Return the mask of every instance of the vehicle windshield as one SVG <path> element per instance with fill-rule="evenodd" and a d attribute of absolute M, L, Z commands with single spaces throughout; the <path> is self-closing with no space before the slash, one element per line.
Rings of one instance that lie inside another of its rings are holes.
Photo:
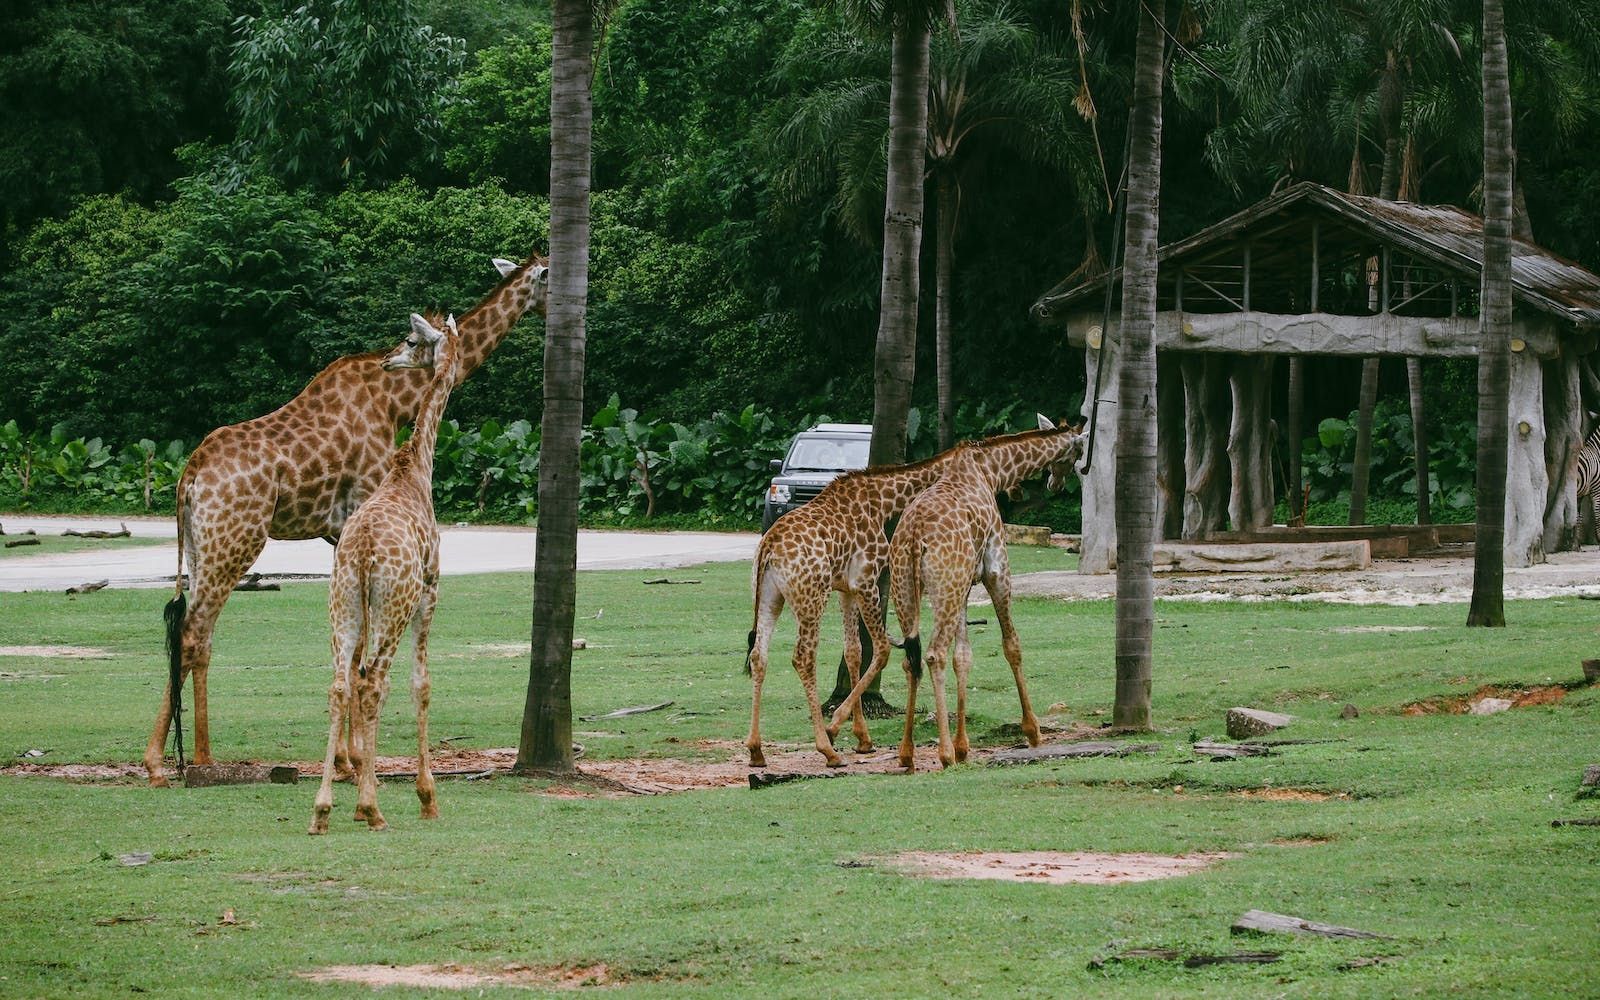
<path fill-rule="evenodd" d="M 805 437 L 796 440 L 785 463 L 785 471 L 846 471 L 866 468 L 868 461 L 870 440 L 866 438 L 835 438 Z"/>

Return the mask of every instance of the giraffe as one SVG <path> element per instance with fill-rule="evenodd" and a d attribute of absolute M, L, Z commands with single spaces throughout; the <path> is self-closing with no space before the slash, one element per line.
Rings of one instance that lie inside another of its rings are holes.
<path fill-rule="evenodd" d="M 935 617 L 935 629 L 925 657 L 932 670 L 941 763 L 945 766 L 967 759 L 968 742 L 965 730 L 966 680 L 972 661 L 966 625 L 966 603 L 972 584 L 981 581 L 989 594 L 1022 706 L 1022 730 L 1030 746 L 1040 744 L 1039 727 L 1031 706 L 1022 669 L 1021 651 L 1010 613 L 1010 577 L 1003 527 L 995 498 L 1042 471 L 1048 471 L 1047 489 L 1058 492 L 1081 452 L 1084 439 L 1078 427 L 1055 426 L 1041 414 L 1038 429 L 989 439 L 952 450 L 943 476 L 907 506 L 889 548 L 893 598 L 904 639 L 908 685 L 905 728 L 899 751 L 899 764 L 912 771 L 916 689 L 921 670 L 919 623 L 921 595 L 926 589 Z M 957 689 L 957 729 L 953 746 L 945 709 L 943 656 L 953 644 Z M 858 698 L 872 678 L 871 672 L 854 687 L 846 704 Z"/>
<path fill-rule="evenodd" d="M 439 536 L 432 501 L 432 482 L 438 426 L 453 386 L 459 362 L 457 325 L 452 315 L 441 332 L 421 315 L 411 314 L 411 335 L 380 362 L 384 371 L 431 369 L 431 378 L 415 421 L 415 433 L 389 460 L 387 472 L 372 495 L 349 518 L 335 552 L 329 595 L 334 677 L 329 693 L 330 731 L 321 784 L 316 797 L 309 834 L 326 834 L 333 801 L 332 784 L 345 716 L 358 761 L 356 819 L 365 819 L 374 831 L 387 825 L 377 805 L 375 764 L 378 717 L 390 687 L 389 670 L 408 623 L 412 630 L 414 647 L 411 687 L 417 720 L 418 748 L 417 790 L 423 819 L 438 818 L 427 735 L 430 688 L 427 669 L 427 638 L 437 597 Z"/>
<path fill-rule="evenodd" d="M 752 719 L 747 743 L 750 767 L 765 767 L 760 735 L 760 702 L 772 631 L 786 601 L 792 608 L 799 630 L 792 661 L 805 689 L 817 747 L 830 768 L 844 765 L 831 744 L 846 714 L 851 714 L 858 752 L 866 753 L 872 746 L 858 696 L 837 709 L 827 727 L 823 723 L 815 679 L 816 652 L 820 623 L 831 590 L 839 590 L 845 626 L 845 658 L 853 681 L 859 676 L 861 652 L 857 618 L 864 623 L 873 645 L 872 662 L 875 674 L 888 659 L 891 642 L 883 628 L 878 581 L 888 563 L 889 545 L 883 531 L 884 524 L 940 477 L 944 455 L 909 465 L 877 467 L 844 474 L 831 482 L 814 500 L 780 517 L 761 538 L 753 564 L 754 622 L 748 637 L 747 671 L 752 679 Z"/>
<path fill-rule="evenodd" d="M 169 680 L 143 759 L 151 786 L 164 786 L 163 750 L 169 725 L 180 710 L 182 679 L 193 673 L 195 763 L 211 763 L 207 687 L 213 630 L 230 592 L 262 551 L 267 539 L 323 538 L 335 544 L 346 520 L 382 479 L 398 428 L 413 420 L 430 380 L 427 373 L 412 369 L 385 370 L 382 351 L 339 358 L 322 370 L 293 400 L 265 416 L 212 431 L 194 451 L 177 485 L 178 567 L 175 595 L 166 610 Z M 536 254 L 521 265 L 495 258 L 503 280 L 484 300 L 461 317 L 459 382 L 483 363 L 529 308 L 545 308 L 548 260 Z M 183 567 L 188 558 L 192 604 L 186 600 Z"/>

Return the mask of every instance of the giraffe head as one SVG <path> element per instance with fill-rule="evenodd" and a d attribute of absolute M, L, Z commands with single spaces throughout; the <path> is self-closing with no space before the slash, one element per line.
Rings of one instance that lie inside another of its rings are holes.
<path fill-rule="evenodd" d="M 459 335 L 454 315 L 448 317 L 441 331 L 421 315 L 414 313 L 410 315 L 411 331 L 403 342 L 383 359 L 382 368 L 386 371 L 417 368 L 434 370 L 436 375 L 446 371 L 452 378 L 459 361 Z"/>
<path fill-rule="evenodd" d="M 1082 455 L 1086 439 L 1081 427 L 1069 425 L 1065 419 L 1058 425 L 1042 414 L 1036 414 L 1039 430 L 1054 430 L 1059 427 L 1070 429 L 1064 450 L 1048 463 L 1046 487 L 1049 492 L 1058 492 L 1064 489 L 1069 476 Z"/>
<path fill-rule="evenodd" d="M 528 289 L 530 296 L 528 308 L 535 309 L 543 315 L 546 307 L 548 292 L 548 259 L 535 254 L 522 264 L 518 264 L 506 258 L 492 258 L 493 265 L 504 279 L 511 279 L 515 276 Z"/>

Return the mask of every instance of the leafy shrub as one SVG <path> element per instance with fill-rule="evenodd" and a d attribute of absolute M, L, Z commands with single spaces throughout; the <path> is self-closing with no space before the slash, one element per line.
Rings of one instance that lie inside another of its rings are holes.
<path fill-rule="evenodd" d="M 1368 521 L 1378 523 L 1376 500 L 1404 500 L 1411 521 L 1415 519 L 1416 497 L 1413 426 L 1405 401 L 1384 400 L 1375 408 L 1369 482 Z M 1475 422 L 1459 419 L 1437 429 L 1429 443 L 1429 471 L 1430 507 L 1437 520 L 1448 523 L 1475 506 Z M 1352 412 L 1348 419 L 1326 418 L 1319 425 L 1315 436 L 1306 438 L 1302 445 L 1302 466 L 1312 505 L 1308 520 L 1319 502 L 1336 501 L 1343 506 L 1347 520 L 1355 450 L 1357 413 Z"/>

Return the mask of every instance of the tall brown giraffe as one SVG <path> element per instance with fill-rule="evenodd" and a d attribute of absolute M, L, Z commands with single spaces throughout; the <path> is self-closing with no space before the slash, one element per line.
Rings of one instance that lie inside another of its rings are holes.
<path fill-rule="evenodd" d="M 905 729 L 898 755 L 901 765 L 912 770 L 916 688 L 921 671 L 919 621 L 922 592 L 927 591 L 936 624 L 925 658 L 932 670 L 941 763 L 945 766 L 967 759 L 968 743 L 965 729 L 966 679 L 972 663 L 965 608 L 972 585 L 981 581 L 990 596 L 1021 704 L 1022 730 L 1030 746 L 1040 744 L 1039 727 L 1030 704 L 1022 668 L 1021 651 L 1010 613 L 1011 592 L 1007 551 L 996 495 L 1048 470 L 1047 489 L 1062 489 L 1085 440 L 1077 427 L 1054 427 L 1046 417 L 1038 416 L 1040 429 L 991 439 L 953 451 L 941 479 L 917 497 L 905 510 L 890 547 L 892 592 L 906 652 L 905 666 L 908 680 Z M 953 747 L 945 709 L 943 656 L 953 646 L 957 687 L 957 728 Z M 871 680 L 870 673 L 850 694 L 854 700 Z"/>
<path fill-rule="evenodd" d="M 211 763 L 207 694 L 207 677 L 214 626 L 232 590 L 262 551 L 268 539 L 323 538 L 335 544 L 348 517 L 373 492 L 385 473 L 397 430 L 415 417 L 430 380 L 426 371 L 382 368 L 385 351 L 342 357 L 323 369 L 298 396 L 271 414 L 213 431 L 195 448 L 177 486 L 178 560 L 177 594 L 166 610 L 170 677 L 143 760 L 152 786 L 164 786 L 163 748 L 170 722 L 178 710 L 183 677 L 194 674 L 194 761 Z M 504 279 L 483 301 L 460 318 L 461 353 L 458 383 L 485 361 L 528 308 L 544 312 L 548 259 L 535 255 L 521 265 L 495 259 Z M 186 607 L 183 568 L 187 556 L 193 602 Z"/>
<path fill-rule="evenodd" d="M 326 834 L 332 805 L 335 764 L 346 715 L 358 769 L 356 819 L 365 819 L 374 831 L 387 825 L 377 805 L 375 764 L 378 717 L 390 689 L 389 670 L 408 624 L 412 628 L 414 648 L 411 688 L 417 721 L 418 765 L 416 784 L 423 819 L 438 818 L 427 735 L 427 716 L 431 689 L 427 668 L 427 638 L 437 598 L 439 536 L 431 497 L 437 427 L 457 377 L 459 336 L 453 316 L 442 333 L 420 315 L 411 314 L 411 335 L 380 362 L 384 371 L 432 369 L 431 380 L 416 418 L 415 433 L 389 460 L 388 471 L 372 495 L 349 518 L 336 549 L 329 590 L 334 679 L 329 691 L 330 733 L 321 781 L 309 834 Z"/>
<path fill-rule="evenodd" d="M 878 578 L 888 564 L 889 545 L 883 530 L 885 522 L 902 511 L 918 493 L 940 478 L 944 455 L 911 465 L 881 467 L 847 473 L 832 481 L 814 500 L 782 516 L 762 537 L 753 563 L 754 623 L 748 637 L 747 669 L 753 681 L 751 726 L 747 742 L 752 767 L 766 766 L 760 740 L 760 702 L 772 631 L 786 601 L 791 606 L 799 628 L 792 661 L 805 690 L 817 748 L 831 768 L 844 764 L 831 746 L 846 714 L 851 714 L 859 753 L 871 750 L 871 742 L 858 697 L 837 708 L 827 726 L 823 723 L 815 679 L 816 653 L 820 624 L 831 591 L 839 591 L 844 622 L 845 659 L 853 681 L 859 676 L 861 652 L 857 618 L 865 624 L 872 642 L 874 673 L 888 659 L 890 642 L 882 623 Z"/>

